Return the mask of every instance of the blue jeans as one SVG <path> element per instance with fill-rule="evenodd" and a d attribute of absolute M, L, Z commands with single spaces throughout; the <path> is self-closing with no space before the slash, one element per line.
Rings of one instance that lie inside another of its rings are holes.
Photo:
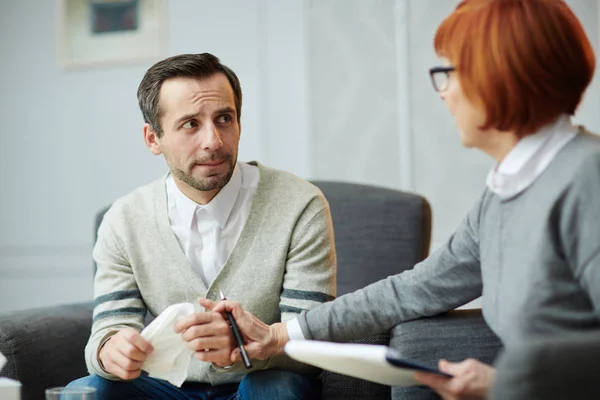
<path fill-rule="evenodd" d="M 143 375 L 133 381 L 112 381 L 93 375 L 78 379 L 70 383 L 68 387 L 85 386 L 96 387 L 96 400 L 155 400 L 159 399 L 192 400 L 298 400 L 307 400 L 320 399 L 321 385 L 319 379 L 288 371 L 278 370 L 264 370 L 250 373 L 244 377 L 240 383 L 213 386 L 204 383 L 186 382 L 179 388 L 163 380 L 153 378 Z"/>

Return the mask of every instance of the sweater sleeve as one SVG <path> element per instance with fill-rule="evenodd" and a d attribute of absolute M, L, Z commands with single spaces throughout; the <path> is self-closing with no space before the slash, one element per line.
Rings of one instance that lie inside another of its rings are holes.
<path fill-rule="evenodd" d="M 292 235 L 290 248 L 288 254 L 280 299 L 281 320 L 284 322 L 297 317 L 300 312 L 311 309 L 318 305 L 334 299 L 336 292 L 336 258 L 333 229 L 329 207 L 323 198 L 319 198 L 305 210 L 307 222 L 303 222 L 301 218 Z"/>
<path fill-rule="evenodd" d="M 281 320 L 284 322 L 298 317 L 301 312 L 311 309 L 335 298 L 336 290 L 336 258 L 333 227 L 329 206 L 324 197 L 319 195 L 310 202 L 299 218 L 292 232 L 291 242 L 287 257 L 280 300 Z M 255 369 L 281 369 L 316 375 L 320 370 L 314 367 L 295 361 L 284 354 L 271 357 L 266 360 L 251 360 Z M 229 368 L 228 372 L 235 372 L 246 371 L 241 363 L 236 363 L 233 367 Z M 222 369 L 212 366 L 217 370 L 222 371 Z"/>
<path fill-rule="evenodd" d="M 560 238 L 562 247 L 569 265 L 572 269 L 575 278 L 586 292 L 596 315 L 600 319 L 600 182 L 600 154 L 596 153 L 586 159 L 579 168 L 571 183 L 564 192 L 560 204 Z"/>
<path fill-rule="evenodd" d="M 482 292 L 482 283 L 479 253 L 479 219 L 486 191 L 460 225 L 458 229 L 442 247 L 412 269 L 377 282 L 355 292 L 347 294 L 300 315 L 299 322 L 306 339 L 346 342 L 389 330 L 397 324 L 424 316 L 430 316 L 453 309 L 479 297 Z"/>
<path fill-rule="evenodd" d="M 95 305 L 94 309 L 91 336 L 86 346 L 85 353 L 86 364 L 89 372 L 112 380 L 119 380 L 116 376 L 106 373 L 99 364 L 98 355 L 99 346 L 110 336 L 127 327 L 133 328 L 139 331 L 143 330 L 143 325 L 146 309 L 131 268 L 119 244 L 119 240 L 111 225 L 111 221 L 118 217 L 116 211 L 112 209 L 106 213 L 98 232 L 98 238 L 93 251 L 93 256 L 97 266 L 97 270 L 94 280 L 94 293 Z"/>
<path fill-rule="evenodd" d="M 334 299 L 336 294 L 336 257 L 333 227 L 329 206 L 324 197 L 320 195 L 314 199 L 305 210 L 292 233 L 291 244 L 288 255 L 280 300 L 281 321 L 285 322 L 298 317 L 300 313 L 309 310 Z M 278 368 L 307 373 L 318 373 L 317 369 L 295 361 L 284 355 L 271 357 L 266 368 Z"/>

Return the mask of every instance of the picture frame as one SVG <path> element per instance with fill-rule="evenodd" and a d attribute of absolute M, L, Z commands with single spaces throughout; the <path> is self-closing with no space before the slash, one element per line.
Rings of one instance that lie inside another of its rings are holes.
<path fill-rule="evenodd" d="M 57 58 L 61 68 L 73 68 L 127 64 L 162 58 L 165 53 L 165 0 L 57 0 L 57 21 L 58 33 Z"/>

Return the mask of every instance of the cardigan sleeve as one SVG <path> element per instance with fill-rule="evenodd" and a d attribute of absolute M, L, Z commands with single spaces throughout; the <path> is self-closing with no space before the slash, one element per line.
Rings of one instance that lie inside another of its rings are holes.
<path fill-rule="evenodd" d="M 99 362 L 98 355 L 99 348 L 108 338 L 127 326 L 139 331 L 143 330 L 146 307 L 139 290 L 131 267 L 119 244 L 119 240 L 111 226 L 111 220 L 118 217 L 114 206 L 106 214 L 98 231 L 98 238 L 93 251 L 93 256 L 97 266 L 97 270 L 94 280 L 94 297 L 95 301 L 91 334 L 85 350 L 86 363 L 89 373 L 101 376 L 107 379 L 118 380 L 119 378 L 103 370 Z"/>

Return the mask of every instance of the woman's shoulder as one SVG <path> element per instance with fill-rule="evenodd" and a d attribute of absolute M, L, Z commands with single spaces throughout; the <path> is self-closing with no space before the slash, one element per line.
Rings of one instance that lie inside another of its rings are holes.
<path fill-rule="evenodd" d="M 558 186 L 562 180 L 563 186 L 570 186 L 578 182 L 587 180 L 594 176 L 600 176 L 600 136 L 584 129 L 580 127 L 580 132 L 559 152 L 548 167 L 549 176 Z"/>
<path fill-rule="evenodd" d="M 580 125 L 578 133 L 570 143 L 565 146 L 564 151 L 566 158 L 580 157 L 579 159 L 583 161 L 588 156 L 593 156 L 596 154 L 600 154 L 600 135 L 592 132 Z"/>

